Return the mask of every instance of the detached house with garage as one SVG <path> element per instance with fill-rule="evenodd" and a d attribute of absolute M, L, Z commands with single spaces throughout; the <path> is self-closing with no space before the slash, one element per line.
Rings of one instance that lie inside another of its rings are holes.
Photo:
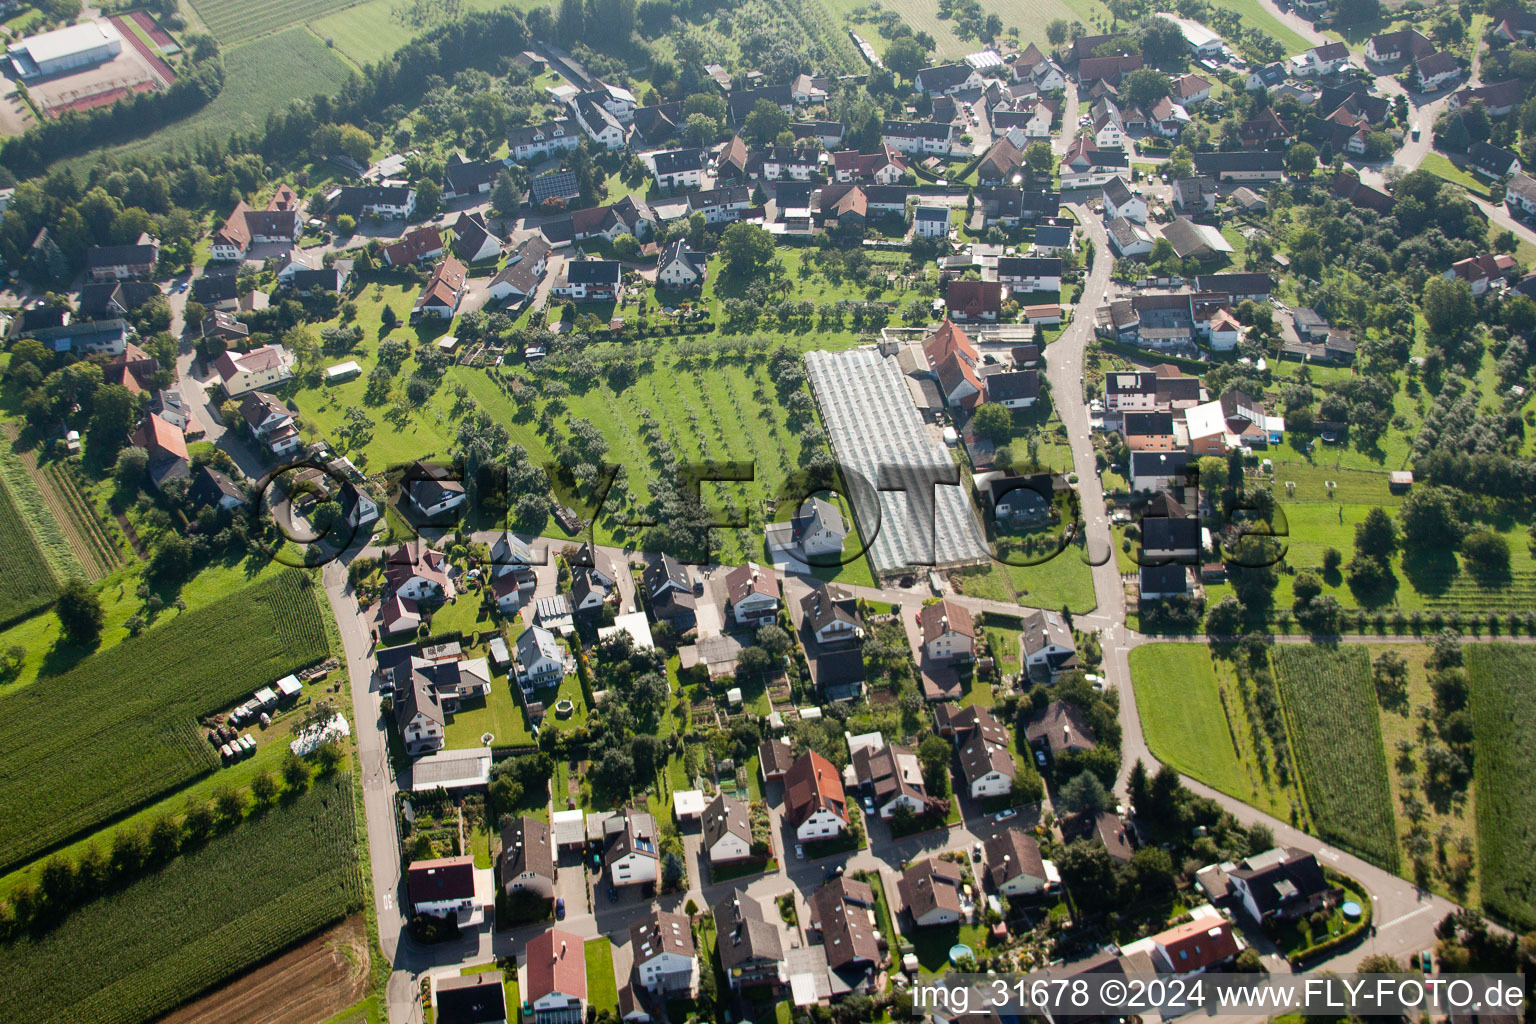
<path fill-rule="evenodd" d="M 558 685 L 564 674 L 564 656 L 553 634 L 548 630 L 536 625 L 530 625 L 520 634 L 516 642 L 516 675 L 526 694 L 540 688 Z"/>
<path fill-rule="evenodd" d="M 385 261 L 390 267 L 399 267 L 422 264 L 435 259 L 443 254 L 445 248 L 440 232 L 433 226 L 424 226 L 409 231 L 398 241 L 384 248 L 383 253 Z"/>
<path fill-rule="evenodd" d="M 457 479 L 449 468 L 421 461 L 417 461 L 407 468 L 401 478 L 400 487 L 413 510 L 424 518 L 436 518 L 454 511 L 465 504 L 467 496 L 463 483 Z"/>
<path fill-rule="evenodd" d="M 648 813 L 626 808 L 608 818 L 604 825 L 605 848 L 604 861 L 612 885 L 637 885 L 657 882 L 659 876 L 659 857 L 658 836 L 654 817 Z"/>
<path fill-rule="evenodd" d="M 215 362 L 214 367 L 220 379 L 220 386 L 228 397 L 237 398 L 253 390 L 277 387 L 293 377 L 293 359 L 283 346 L 274 343 L 257 348 L 245 353 L 227 351 L 221 354 Z"/>
<path fill-rule="evenodd" d="M 731 622 L 740 628 L 753 629 L 776 621 L 779 608 L 779 591 L 777 581 L 772 571 L 752 562 L 731 571 L 725 578 L 727 597 L 726 604 Z"/>
<path fill-rule="evenodd" d="M 247 392 L 240 402 L 240 414 L 254 437 L 265 444 L 274 456 L 282 456 L 300 447 L 301 439 L 291 414 L 283 402 L 271 394 L 260 391 Z"/>
<path fill-rule="evenodd" d="M 1008 730 L 997 721 L 988 710 L 972 705 L 956 715 L 949 715 L 948 725 L 955 738 L 963 775 L 971 797 L 976 798 L 1010 794 L 1018 769 L 1011 753 L 1011 738 Z"/>
<path fill-rule="evenodd" d="M 983 842 L 986 873 L 999 893 L 1010 896 L 1034 894 L 1045 888 L 1050 881 L 1038 843 L 1034 837 L 1020 828 L 1009 828 Z"/>
<path fill-rule="evenodd" d="M 949 600 L 942 600 L 923 608 L 920 613 L 923 652 L 926 657 L 935 661 L 945 662 L 972 659 L 976 635 L 971 613 L 965 607 Z"/>
<path fill-rule="evenodd" d="M 444 918 L 456 917 L 462 919 L 476 910 L 476 898 L 473 856 L 454 857 L 414 861 L 407 869 L 408 888 L 414 913 Z"/>
<path fill-rule="evenodd" d="M 437 694 L 424 674 L 412 673 L 409 685 L 395 693 L 393 706 L 395 719 L 408 755 L 415 757 L 441 749 L 445 744 L 446 716 Z"/>
<path fill-rule="evenodd" d="M 710 864 L 724 864 L 742 861 L 752 858 L 752 833 L 750 821 L 750 809 L 747 803 L 721 792 L 707 805 L 701 819 L 703 850 Z"/>
<path fill-rule="evenodd" d="M 1314 854 L 1297 848 L 1276 848 L 1246 858 L 1234 869 L 1227 872 L 1228 885 L 1254 920 L 1261 922 L 1276 920 L 1295 920 L 1324 906 L 1332 890 Z"/>
<path fill-rule="evenodd" d="M 882 819 L 890 820 L 899 807 L 906 807 L 915 814 L 921 814 L 926 808 L 928 799 L 919 761 L 911 749 L 891 744 L 876 746 L 861 746 L 853 752 L 852 765 L 858 784 L 872 796 L 877 812 Z"/>
<path fill-rule="evenodd" d="M 848 827 L 846 799 L 839 771 L 825 758 L 813 751 L 808 751 L 792 764 L 785 776 L 785 799 L 786 813 L 798 840 L 803 842 L 835 837 Z"/>
<path fill-rule="evenodd" d="M 302 228 L 302 216 L 298 195 L 288 185 L 280 185 L 265 210 L 258 211 L 239 201 L 223 226 L 211 235 L 210 257 L 217 261 L 242 261 L 253 244 L 277 243 L 291 245 L 299 238 Z"/>
<path fill-rule="evenodd" d="M 657 263 L 657 287 L 676 291 L 688 289 L 703 283 L 707 276 L 707 254 L 688 249 L 686 239 L 678 238 L 667 246 Z"/>
<path fill-rule="evenodd" d="M 412 322 L 425 317 L 432 317 L 443 320 L 451 320 L 454 316 L 466 290 L 467 268 L 456 258 L 449 256 L 435 267 L 414 303 L 411 313 Z"/>
<path fill-rule="evenodd" d="M 387 556 L 384 568 L 386 587 L 391 595 L 403 597 L 412 601 L 443 600 L 453 596 L 454 592 L 447 575 L 448 563 L 445 555 L 418 542 L 403 544 Z"/>
<path fill-rule="evenodd" d="M 550 827 L 546 822 L 525 815 L 513 820 L 501 832 L 501 878 L 504 891 L 509 895 L 521 892 L 542 899 L 554 899 L 557 865 L 557 856 Z"/>

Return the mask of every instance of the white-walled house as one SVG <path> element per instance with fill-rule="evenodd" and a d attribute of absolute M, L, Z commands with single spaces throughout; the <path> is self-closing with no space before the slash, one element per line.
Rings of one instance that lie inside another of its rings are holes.
<path fill-rule="evenodd" d="M 954 602 L 943 600 L 922 609 L 921 614 L 924 652 L 928 658 L 937 661 L 967 660 L 973 655 L 975 631 L 971 613 L 964 607 Z"/>
<path fill-rule="evenodd" d="M 474 858 L 466 855 L 458 857 L 419 860 L 410 864 L 407 870 L 407 882 L 413 912 L 444 918 L 468 916 L 475 908 Z"/>
<path fill-rule="evenodd" d="M 557 928 L 535 934 L 526 942 L 526 988 L 522 993 L 523 1000 L 532 1008 L 534 1024 L 584 1024 L 587 997 L 585 949 L 584 940 L 579 936 Z"/>
<path fill-rule="evenodd" d="M 1010 896 L 1028 895 L 1041 891 L 1049 881 L 1038 843 L 1033 836 L 1018 828 L 1010 828 L 984 841 L 985 872 L 999 893 Z"/>
<path fill-rule="evenodd" d="M 751 858 L 752 837 L 749 805 L 722 792 L 707 806 L 701 820 L 704 853 L 711 864 L 730 863 Z"/>
<path fill-rule="evenodd" d="M 689 919 L 681 914 L 654 909 L 647 917 L 631 925 L 630 932 L 634 971 L 642 986 L 654 994 L 667 998 L 692 998 L 698 991 L 699 965 Z"/>
<path fill-rule="evenodd" d="M 830 762 L 814 751 L 808 751 L 789 768 L 784 781 L 786 814 L 801 842 L 835 837 L 848 827 L 848 811 L 840 773 Z"/>
<path fill-rule="evenodd" d="M 501 878 L 504 891 L 509 894 L 523 892 L 545 899 L 554 899 L 557 867 L 557 858 L 550 827 L 546 822 L 524 815 L 512 821 L 501 831 Z"/>
<path fill-rule="evenodd" d="M 539 626 L 529 626 L 519 636 L 516 643 L 517 676 L 525 691 L 556 685 L 563 679 L 564 670 L 563 655 L 553 633 Z"/>

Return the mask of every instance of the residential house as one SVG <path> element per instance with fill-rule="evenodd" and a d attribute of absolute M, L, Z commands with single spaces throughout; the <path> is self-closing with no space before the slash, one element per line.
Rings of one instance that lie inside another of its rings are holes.
<path fill-rule="evenodd" d="M 1390 213 L 1395 205 L 1391 195 L 1364 184 L 1356 175 L 1341 170 L 1334 178 L 1330 185 L 1331 194 L 1361 208 L 1370 209 L 1382 214 Z"/>
<path fill-rule="evenodd" d="M 1078 62 L 1077 74 L 1080 89 L 1091 87 L 1094 83 L 1103 82 L 1113 86 L 1118 86 L 1126 75 L 1144 66 L 1144 58 L 1139 54 L 1097 57 L 1086 57 Z"/>
<path fill-rule="evenodd" d="M 428 316 L 443 320 L 452 320 L 466 291 L 467 267 L 457 259 L 450 256 L 436 265 L 415 301 L 411 313 L 411 319 L 415 321 Z"/>
<path fill-rule="evenodd" d="M 1008 136 L 1004 136 L 991 145 L 977 167 L 977 179 L 983 186 L 1012 184 L 1016 185 L 1022 180 L 1025 163 L 1024 149 L 1012 142 Z"/>
<path fill-rule="evenodd" d="M 843 143 L 846 131 L 845 125 L 839 121 L 830 121 L 815 120 L 811 121 L 795 121 L 791 123 L 790 129 L 798 142 L 817 141 L 827 152 L 836 152 Z"/>
<path fill-rule="evenodd" d="M 866 882 L 842 876 L 828 881 L 812 893 L 808 901 L 810 908 L 810 927 L 820 934 L 828 968 L 838 978 L 833 987 L 853 992 L 869 992 L 874 967 L 882 961 L 882 937 L 878 935 L 875 913 L 876 904 L 872 887 Z"/>
<path fill-rule="evenodd" d="M 733 991 L 769 986 L 776 987 L 788 981 L 778 925 L 768 919 L 760 902 L 739 888 L 718 902 L 712 910 L 715 925 L 716 949 Z"/>
<path fill-rule="evenodd" d="M 1176 138 L 1183 129 L 1190 124 L 1191 119 L 1185 108 L 1164 95 L 1148 111 L 1148 127 L 1156 134 L 1170 139 Z"/>
<path fill-rule="evenodd" d="M 498 259 L 504 245 L 503 240 L 490 231 L 482 214 L 477 211 L 462 212 L 454 225 L 454 248 L 460 259 L 469 264 Z"/>
<path fill-rule="evenodd" d="M 1038 256 L 1004 256 L 997 259 L 997 279 L 999 283 L 1006 285 L 1011 293 L 1049 292 L 1060 293 L 1063 267 L 1063 261 L 1060 257 Z"/>
<path fill-rule="evenodd" d="M 1279 63 L 1272 63 L 1251 69 L 1245 81 L 1245 90 L 1250 92 L 1257 91 L 1266 91 L 1285 82 L 1287 74 L 1285 66 Z"/>
<path fill-rule="evenodd" d="M 999 723 L 988 710 L 974 705 L 951 717 L 961 768 L 969 793 L 974 800 L 1011 793 L 1018 769 L 1011 752 L 1011 739 L 1007 729 Z"/>
<path fill-rule="evenodd" d="M 1197 174 L 1228 182 L 1280 181 L 1284 174 L 1284 152 L 1270 150 L 1211 152 L 1194 154 L 1194 166 Z"/>
<path fill-rule="evenodd" d="M 928 857 L 916 860 L 904 871 L 898 885 L 903 905 L 910 913 L 917 928 L 957 923 L 964 914 L 959 891 L 964 877 L 956 864 L 938 857 Z"/>
<path fill-rule="evenodd" d="M 1215 916 L 1201 916 L 1150 937 L 1153 959 L 1158 971 L 1180 974 L 1197 974 L 1235 959 L 1242 947 L 1230 922 Z"/>
<path fill-rule="evenodd" d="M 327 213 L 333 218 L 344 214 L 358 218 L 397 219 L 408 220 L 415 211 L 416 193 L 414 189 L 406 186 L 378 185 L 342 186 L 329 191 L 324 197 Z"/>
<path fill-rule="evenodd" d="M 1104 391 L 1104 401 L 1106 412 L 1144 412 L 1155 411 L 1157 402 L 1156 374 L 1148 371 L 1113 371 L 1105 374 Z"/>
<path fill-rule="evenodd" d="M 924 68 L 917 72 L 914 81 L 914 86 L 918 92 L 931 97 L 953 95 L 960 92 L 982 89 L 983 81 L 976 69 L 965 63 L 952 63 Z"/>
<path fill-rule="evenodd" d="M 658 260 L 657 267 L 657 286 L 673 290 L 684 290 L 702 284 L 707 276 L 707 254 L 689 249 L 684 238 L 678 238 L 668 245 Z"/>
<path fill-rule="evenodd" d="M 1126 412 L 1121 417 L 1121 434 L 1130 451 L 1172 451 L 1178 446 L 1175 440 L 1172 414 L 1168 412 Z"/>
<path fill-rule="evenodd" d="M 658 836 L 654 817 L 648 813 L 627 808 L 610 817 L 604 824 L 604 862 L 612 885 L 634 885 L 654 883 L 659 879 L 659 857 Z"/>
<path fill-rule="evenodd" d="M 756 158 L 760 171 L 760 177 L 766 181 L 789 181 L 808 182 L 819 169 L 819 153 L 814 150 L 799 150 L 791 148 L 773 147 L 760 152 Z"/>
<path fill-rule="evenodd" d="M 437 693 L 424 675 L 412 673 L 406 686 L 397 689 L 393 697 L 393 713 L 408 755 L 415 757 L 441 749 L 445 744 L 446 715 Z M 389 600 L 408 606 L 411 613 L 415 613 L 415 602 L 396 594 Z"/>
<path fill-rule="evenodd" d="M 1105 225 L 1111 247 L 1117 256 L 1129 259 L 1149 255 L 1155 246 L 1155 241 L 1149 231 L 1142 225 L 1123 217 L 1108 221 Z"/>
<path fill-rule="evenodd" d="M 1075 239 L 1074 230 L 1071 226 L 1043 224 L 1037 227 L 1028 253 L 1033 256 L 1056 256 L 1066 252 L 1075 251 Z"/>
<path fill-rule="evenodd" d="M 1001 313 L 1003 298 L 1003 286 L 998 282 L 954 280 L 949 283 L 945 296 L 946 308 L 950 318 L 967 322 L 984 321 L 995 321 Z"/>
<path fill-rule="evenodd" d="M 136 278 L 146 278 L 152 275 L 159 255 L 159 242 L 144 232 L 134 244 L 110 246 L 92 246 L 86 250 L 86 269 L 88 279 L 95 282 Z"/>
<path fill-rule="evenodd" d="M 856 781 L 872 796 L 877 813 L 882 819 L 891 820 L 898 807 L 906 807 L 914 814 L 921 814 L 926 808 L 928 798 L 919 761 L 911 749 L 891 744 L 877 746 L 861 746 L 852 753 L 852 765 Z"/>
<path fill-rule="evenodd" d="M 146 451 L 148 458 L 147 468 L 151 481 L 157 490 L 162 490 L 167 482 L 178 479 L 187 479 L 191 472 L 184 432 L 155 413 L 147 413 L 131 437 L 131 444 Z"/>
<path fill-rule="evenodd" d="M 1149 451 L 1130 453 L 1129 481 L 1132 491 L 1148 492 L 1184 486 L 1189 457 L 1185 452 L 1164 452 Z"/>
<path fill-rule="evenodd" d="M 506 265 L 491 280 L 486 291 L 490 301 L 521 302 L 534 295 L 546 272 L 550 246 L 540 235 L 534 235 L 519 244 L 510 255 Z"/>
<path fill-rule="evenodd" d="M 423 517 L 434 518 L 445 515 L 461 507 L 468 500 L 463 483 L 446 467 L 417 460 L 409 466 L 403 474 L 400 485 L 414 510 Z"/>
<path fill-rule="evenodd" d="M 530 625 L 522 631 L 516 642 L 516 676 L 525 692 L 558 685 L 564 676 L 564 654 L 552 632 L 537 625 Z"/>
<path fill-rule="evenodd" d="M 749 804 L 721 791 L 706 807 L 701 819 L 702 848 L 710 864 L 723 864 L 751 859 L 753 842 Z"/>
<path fill-rule="evenodd" d="M 1243 301 L 1269 302 L 1274 285 L 1273 277 L 1264 273 L 1224 273 L 1197 275 L 1195 279 L 1196 291 L 1220 302 L 1234 305 Z"/>
<path fill-rule="evenodd" d="M 759 765 L 764 782 L 783 781 L 794 763 L 792 749 L 788 743 L 777 739 L 770 739 L 762 742 L 759 749 Z"/>
<path fill-rule="evenodd" d="M 1202 176 L 1176 179 L 1173 184 L 1174 188 L 1174 201 L 1178 209 L 1188 212 L 1197 211 L 1214 212 L 1216 200 L 1220 193 L 1213 179 Z"/>
<path fill-rule="evenodd" d="M 1073 631 L 1058 612 L 1049 610 L 1032 610 L 1024 613 L 1020 618 L 1021 626 L 1020 644 L 1026 670 L 1042 672 L 1050 679 L 1057 673 L 1078 667 Z"/>
<path fill-rule="evenodd" d="M 189 504 L 194 508 L 212 507 L 220 511 L 232 511 L 246 504 L 246 497 L 243 488 L 222 472 L 205 465 L 192 472 L 187 495 Z"/>
<path fill-rule="evenodd" d="M 488 194 L 500 174 L 506 170 L 506 165 L 499 160 L 471 161 L 455 150 L 447 161 L 441 195 L 445 201 Z"/>
<path fill-rule="evenodd" d="M 580 181 L 575 171 L 565 168 L 555 168 L 533 176 L 529 184 L 531 203 L 542 211 L 565 208 L 565 204 L 578 198 L 581 194 Z M 541 232 L 549 235 L 551 231 L 550 224 L 540 227 Z"/>
<path fill-rule="evenodd" d="M 509 895 L 521 892 L 543 899 L 554 899 L 558 857 L 550 826 L 542 820 L 523 815 L 511 820 L 501 831 L 500 877 L 503 889 Z"/>
<path fill-rule="evenodd" d="M 1517 77 L 1493 84 L 1476 87 L 1469 87 L 1458 90 L 1447 99 L 1447 107 L 1453 110 L 1460 109 L 1475 101 L 1481 101 L 1490 117 L 1502 117 L 1511 113 L 1523 103 L 1525 92 L 1522 82 Z"/>
<path fill-rule="evenodd" d="M 474 857 L 464 856 L 413 861 L 407 869 L 407 885 L 413 912 L 443 918 L 466 918 L 475 910 L 476 902 Z"/>
<path fill-rule="evenodd" d="M 857 600 L 851 591 L 832 583 L 816 582 L 801 601 L 804 625 L 822 648 L 839 647 L 862 638 L 864 625 L 857 606 Z"/>
<path fill-rule="evenodd" d="M 449 563 L 443 554 L 421 543 L 405 543 L 387 555 L 384 569 L 387 592 L 415 601 L 432 600 L 444 600 L 454 595 L 447 573 Z"/>
<path fill-rule="evenodd" d="M 1314 47 L 1291 59 L 1291 64 L 1296 74 L 1304 77 L 1330 75 L 1340 70 L 1350 60 L 1347 44 L 1336 41 Z"/>
<path fill-rule="evenodd" d="M 1077 704 L 1063 700 L 1055 700 L 1034 715 L 1025 726 L 1025 737 L 1032 748 L 1048 754 L 1052 762 L 1067 754 L 1088 752 L 1097 748 L 1096 738 L 1082 710 Z"/>
<path fill-rule="evenodd" d="M 224 351 L 215 362 L 213 367 L 220 379 L 220 385 L 227 397 L 236 398 L 254 390 L 276 387 L 292 378 L 292 356 L 279 344 L 273 343 L 243 353 Z"/>
<path fill-rule="evenodd" d="M 648 916 L 630 925 L 630 935 L 634 974 L 645 989 L 662 999 L 690 999 L 697 995 L 700 969 L 689 918 L 681 914 L 653 908 Z"/>
<path fill-rule="evenodd" d="M 503 971 L 488 970 L 468 975 L 442 975 L 433 980 L 436 1024 L 507 1024 L 509 1017 L 506 1004 Z"/>
<path fill-rule="evenodd" d="M 593 542 L 587 541 L 577 552 L 570 562 L 573 569 L 578 568 L 584 569 L 589 576 L 606 590 L 611 590 L 616 587 L 619 577 L 619 570 L 605 551 L 599 548 Z"/>
<path fill-rule="evenodd" d="M 1185 107 L 1199 103 L 1209 98 L 1212 85 L 1210 81 L 1198 74 L 1186 74 L 1173 77 L 1170 81 L 1171 96 L 1174 102 Z"/>
<path fill-rule="evenodd" d="M 784 778 L 786 814 L 798 840 L 803 842 L 834 837 L 848 827 L 848 813 L 840 772 L 821 755 L 813 751 L 808 751 L 791 765 Z"/>
<path fill-rule="evenodd" d="M 292 416 L 285 404 L 275 396 L 263 391 L 246 392 L 240 402 L 239 411 L 251 433 L 266 445 L 273 455 L 281 456 L 300 447 L 301 441 Z"/>
<path fill-rule="evenodd" d="M 1263 923 L 1276 920 L 1293 920 L 1311 913 L 1325 905 L 1332 889 L 1314 854 L 1300 848 L 1277 848 L 1248 856 L 1226 874 L 1230 888 L 1254 920 Z"/>
<path fill-rule="evenodd" d="M 970 660 L 973 656 L 976 633 L 971 614 L 963 605 L 947 600 L 925 606 L 920 613 L 923 651 L 926 657 L 935 661 Z"/>
<path fill-rule="evenodd" d="M 587 259 L 568 262 L 561 276 L 557 278 L 552 290 L 554 294 L 577 302 L 598 301 L 621 302 L 624 291 L 621 264 L 616 261 Z"/>
<path fill-rule="evenodd" d="M 239 201 L 223 225 L 211 235 L 210 257 L 217 261 L 232 261 L 243 260 L 253 244 L 278 243 L 292 245 L 299 238 L 302 228 L 302 211 L 297 195 L 288 185 L 280 185 L 265 210 L 258 211 Z"/>
<path fill-rule="evenodd" d="M 1145 198 L 1136 191 L 1122 178 L 1117 175 L 1104 184 L 1103 189 L 1105 217 L 1109 219 L 1124 217 L 1141 224 L 1146 224 L 1147 210 Z"/>
<path fill-rule="evenodd" d="M 1445 51 L 1435 51 L 1418 58 L 1414 63 L 1414 73 L 1420 93 L 1435 91 L 1458 80 L 1462 73 L 1461 64 L 1454 55 Z"/>
<path fill-rule="evenodd" d="M 1367 61 L 1376 64 L 1390 64 L 1405 60 L 1417 60 L 1435 51 L 1434 43 L 1415 29 L 1406 28 L 1371 37 L 1366 43 L 1363 52 Z"/>
<path fill-rule="evenodd" d="M 1085 136 L 1074 139 L 1063 155 L 1058 171 L 1062 190 L 1096 187 L 1107 183 L 1112 177 L 1126 175 L 1130 172 L 1129 157 L 1123 149 L 1098 147 L 1092 138 Z"/>
<path fill-rule="evenodd" d="M 1212 261 L 1229 256 L 1235 250 L 1215 226 L 1196 223 L 1186 217 L 1180 217 L 1163 227 L 1163 237 L 1170 242 L 1181 259 L 1194 259 L 1202 261 Z"/>
<path fill-rule="evenodd" d="M 814 557 L 841 554 L 847 534 L 847 527 L 839 511 L 828 502 L 818 497 L 806 498 L 798 509 L 792 523 L 791 534 L 793 542 L 806 557 Z"/>
<path fill-rule="evenodd" d="M 532 1009 L 532 1024 L 584 1024 L 586 1015 L 587 983 L 584 938 L 556 928 L 534 934 L 525 943 L 526 965 L 526 986 L 522 994 L 523 1002 Z"/>
<path fill-rule="evenodd" d="M 596 145 L 610 151 L 624 148 L 627 134 L 619 119 L 604 106 L 596 102 L 588 94 L 581 94 L 571 99 L 570 110 L 576 123 Z"/>
<path fill-rule="evenodd" d="M 915 122 L 887 120 L 883 123 L 881 140 L 883 145 L 907 155 L 949 157 L 953 146 L 954 132 L 952 124 L 938 124 L 931 122 Z"/>
<path fill-rule="evenodd" d="M 507 133 L 511 157 L 518 163 L 528 164 L 555 154 L 573 149 L 579 144 L 580 136 L 568 118 L 559 118 L 537 125 L 527 125 L 513 128 Z"/>
<path fill-rule="evenodd" d="M 1011 827 L 986 839 L 983 844 L 986 873 L 998 893 L 1008 896 L 1021 896 L 1041 892 L 1050 882 L 1038 843 L 1032 835 L 1017 827 Z"/>
<path fill-rule="evenodd" d="M 1037 370 L 1018 370 L 988 374 L 982 378 L 985 401 L 1001 405 L 1010 409 L 1030 408 L 1038 399 L 1040 394 L 1040 376 Z"/>
<path fill-rule="evenodd" d="M 1138 577 L 1138 592 L 1143 601 L 1163 600 L 1184 595 L 1188 592 L 1188 575 L 1186 566 L 1182 564 L 1164 564 L 1139 566 Z"/>
<path fill-rule="evenodd" d="M 1515 257 L 1501 253 L 1497 254 L 1483 254 L 1456 261 L 1442 276 L 1449 280 L 1460 279 L 1467 282 L 1474 297 L 1487 294 L 1491 290 L 1504 287 L 1517 268 Z"/>
<path fill-rule="evenodd" d="M 651 160 L 654 179 L 658 187 L 664 191 L 701 187 L 704 167 L 704 157 L 702 151 L 696 147 L 666 151 L 653 154 Z"/>
<path fill-rule="evenodd" d="M 865 154 L 850 150 L 832 153 L 833 180 L 841 183 L 868 182 L 884 185 L 896 185 L 908 170 L 908 166 L 897 151 L 883 144 L 877 152 Z"/>
<path fill-rule="evenodd" d="M 1536 215 L 1536 178 L 1521 172 L 1512 175 L 1505 185 L 1505 204 L 1512 213 L 1522 214 L 1528 217 Z"/>
<path fill-rule="evenodd" d="M 750 561 L 725 575 L 726 607 L 731 621 L 741 628 L 753 629 L 776 622 L 779 606 L 779 594 L 777 581 L 772 571 Z"/>
<path fill-rule="evenodd" d="M 1521 173 L 1522 167 L 1518 155 L 1511 151 L 1485 142 L 1474 142 L 1468 151 L 1467 167 L 1492 179 L 1501 179 L 1509 175 Z"/>

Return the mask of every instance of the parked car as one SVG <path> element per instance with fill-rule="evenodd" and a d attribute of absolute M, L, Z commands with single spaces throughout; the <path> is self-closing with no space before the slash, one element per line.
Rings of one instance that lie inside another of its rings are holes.
<path fill-rule="evenodd" d="M 805 854 L 803 845 L 799 844 L 795 844 L 795 853 L 796 859 L 802 860 L 805 859 Z"/>
<path fill-rule="evenodd" d="M 994 822 L 1000 822 L 1008 820 L 1016 816 L 1017 812 L 1014 808 L 1008 808 L 996 813 L 993 817 Z"/>
<path fill-rule="evenodd" d="M 555 915 L 557 920 L 563 920 L 566 913 L 566 907 L 563 897 L 558 897 L 555 904 Z"/>
<path fill-rule="evenodd" d="M 617 902 L 618 898 L 618 892 L 615 886 L 609 884 L 607 891 L 608 900 L 611 902 Z"/>
<path fill-rule="evenodd" d="M 1043 768 L 1046 764 L 1046 757 L 1044 751 L 1040 750 L 1035 750 L 1035 757 L 1037 764 Z"/>
<path fill-rule="evenodd" d="M 974 846 L 972 852 L 972 857 L 973 861 L 978 862 L 982 861 L 983 851 L 983 845 L 978 841 Z"/>
<path fill-rule="evenodd" d="M 865 796 L 862 800 L 862 804 L 866 813 L 874 813 L 875 810 L 872 798 Z"/>
<path fill-rule="evenodd" d="M 1416 124 L 1412 126 L 1411 137 L 1413 141 L 1419 141 L 1421 136 L 1421 130 L 1419 125 Z"/>

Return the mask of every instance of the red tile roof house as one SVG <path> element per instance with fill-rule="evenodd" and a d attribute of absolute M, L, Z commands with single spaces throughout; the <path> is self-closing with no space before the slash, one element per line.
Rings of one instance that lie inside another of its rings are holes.
<path fill-rule="evenodd" d="M 796 831 L 796 836 L 801 842 L 837 837 L 849 825 L 846 799 L 839 771 L 825 758 L 813 751 L 808 751 L 790 767 L 785 777 L 785 804 L 789 819 Z"/>
<path fill-rule="evenodd" d="M 1242 947 L 1230 923 L 1218 917 L 1205 916 L 1192 920 L 1151 937 L 1154 963 L 1160 971 L 1182 974 L 1199 973 L 1234 959 Z"/>
<path fill-rule="evenodd" d="M 446 600 L 456 593 L 447 573 L 448 562 L 443 554 L 418 543 L 402 545 L 387 557 L 385 568 L 385 579 L 389 594 L 415 601 L 436 599 Z"/>
<path fill-rule="evenodd" d="M 923 645 L 926 656 L 936 661 L 968 660 L 972 657 L 975 638 L 975 629 L 970 612 L 959 604 L 945 600 L 923 608 L 920 614 L 923 636 Z"/>
<path fill-rule="evenodd" d="M 456 917 L 462 925 L 476 911 L 474 867 L 473 856 L 464 856 L 412 862 L 407 871 L 408 886 L 413 912 L 445 918 Z"/>
<path fill-rule="evenodd" d="M 534 1024 L 578 1024 L 585 1019 L 587 992 L 584 941 L 578 936 L 556 928 L 535 935 L 526 942 L 526 983 L 523 989 L 523 1000 L 532 1008 Z"/>
<path fill-rule="evenodd" d="M 132 445 L 146 450 L 148 457 L 148 470 L 151 479 L 157 489 L 161 489 L 167 480 L 189 477 L 190 473 L 189 457 L 184 434 L 182 430 L 156 414 L 149 413 L 131 437 Z"/>
<path fill-rule="evenodd" d="M 1503 287 L 1517 266 L 1515 258 L 1506 254 L 1483 254 L 1457 261 L 1442 275 L 1447 279 L 1459 278 L 1467 282 L 1473 296 L 1485 295 L 1490 289 Z"/>
<path fill-rule="evenodd" d="M 726 577 L 727 601 L 731 621 L 744 628 L 754 628 L 775 622 L 779 608 L 779 593 L 777 581 L 772 571 L 752 562 L 732 570 Z"/>
<path fill-rule="evenodd" d="M 949 284 L 946 294 L 946 304 L 950 317 L 958 320 L 975 321 L 979 320 L 996 321 L 1002 309 L 1002 285 L 997 282 L 967 281 L 954 281 Z"/>

